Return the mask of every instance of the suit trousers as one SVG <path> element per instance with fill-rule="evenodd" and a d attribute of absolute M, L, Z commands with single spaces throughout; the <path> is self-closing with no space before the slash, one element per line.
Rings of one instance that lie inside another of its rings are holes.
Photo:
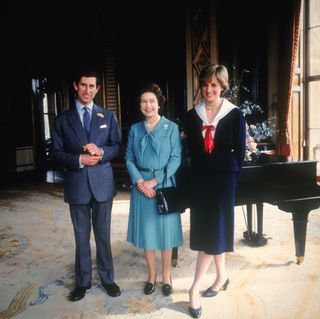
<path fill-rule="evenodd" d="M 110 238 L 111 211 L 112 207 L 113 199 L 108 201 L 99 203 L 93 197 L 88 204 L 82 205 L 69 204 L 71 218 L 73 224 L 76 248 L 75 259 L 75 277 L 77 286 L 84 287 L 91 285 L 92 272 L 91 249 L 90 244 L 91 222 L 94 233 L 96 246 L 96 255 L 97 269 L 102 282 L 109 284 L 114 282 L 114 273 L 112 256 Z"/>

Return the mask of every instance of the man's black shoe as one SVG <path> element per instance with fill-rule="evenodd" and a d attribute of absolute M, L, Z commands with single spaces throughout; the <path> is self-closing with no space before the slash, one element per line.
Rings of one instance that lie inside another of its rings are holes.
<path fill-rule="evenodd" d="M 78 286 L 70 293 L 69 298 L 70 301 L 77 301 L 83 299 L 86 293 L 86 290 L 91 288 L 91 285 L 90 285 L 86 287 L 80 287 Z"/>
<path fill-rule="evenodd" d="M 110 284 L 105 284 L 107 283 L 102 282 L 102 286 L 104 287 L 107 292 L 108 295 L 112 297 L 116 297 L 121 295 L 121 292 L 119 286 L 115 283 L 114 282 Z"/>

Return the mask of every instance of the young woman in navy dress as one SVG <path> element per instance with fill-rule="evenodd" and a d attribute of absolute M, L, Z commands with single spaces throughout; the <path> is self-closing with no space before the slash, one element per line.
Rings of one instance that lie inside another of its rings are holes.
<path fill-rule="evenodd" d="M 191 160 L 190 175 L 191 186 L 190 249 L 198 251 L 198 255 L 194 280 L 189 292 L 190 301 L 189 308 L 190 315 L 195 318 L 199 318 L 202 312 L 199 295 L 200 281 L 206 273 L 213 258 L 216 268 L 216 277 L 210 287 L 202 293 L 202 297 L 213 297 L 221 290 L 225 290 L 229 283 L 225 265 L 225 253 L 234 251 L 234 208 L 235 192 L 240 171 L 242 167 L 245 155 L 245 138 L 246 134 L 244 117 L 238 107 L 222 97 L 228 88 L 228 71 L 223 65 L 210 65 L 202 71 L 199 77 L 202 97 L 202 101 L 187 113 L 185 124 L 188 148 Z"/>

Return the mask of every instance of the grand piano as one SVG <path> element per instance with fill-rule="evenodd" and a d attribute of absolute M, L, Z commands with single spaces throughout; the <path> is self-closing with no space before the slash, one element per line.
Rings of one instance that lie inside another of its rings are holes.
<path fill-rule="evenodd" d="M 245 240 L 253 245 L 258 246 L 266 244 L 267 240 L 263 235 L 263 203 L 275 205 L 282 211 L 292 214 L 295 248 L 297 260 L 297 264 L 302 263 L 305 255 L 305 249 L 307 225 L 309 212 L 320 207 L 320 187 L 317 183 L 316 176 L 316 161 L 296 161 L 294 162 L 267 162 L 259 164 L 246 162 L 241 173 L 237 190 L 235 202 L 236 206 L 243 205 L 247 207 L 247 230 L 243 234 Z M 253 205 L 256 205 L 257 217 L 257 233 L 253 232 L 252 221 Z M 177 265 L 178 250 L 174 247 L 173 251 L 172 262 L 173 266 Z"/>
<path fill-rule="evenodd" d="M 263 235 L 263 203 L 275 205 L 282 211 L 293 214 L 292 215 L 296 256 L 298 265 L 304 260 L 307 225 L 309 212 L 320 207 L 320 187 L 317 183 L 316 174 L 317 161 L 296 161 L 294 162 L 272 162 L 261 164 L 256 164 L 246 163 L 241 173 L 238 188 L 236 194 L 236 205 L 246 205 L 247 211 L 247 221 L 248 229 L 244 233 L 244 238 L 248 241 L 255 245 L 262 245 L 266 244 L 267 240 Z M 252 206 L 256 204 L 257 218 L 257 233 L 253 232 L 252 227 Z"/>

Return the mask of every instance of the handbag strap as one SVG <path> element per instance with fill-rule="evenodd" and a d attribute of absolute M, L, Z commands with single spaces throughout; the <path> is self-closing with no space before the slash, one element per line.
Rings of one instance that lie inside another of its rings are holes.
<path fill-rule="evenodd" d="M 164 176 L 162 184 L 162 188 L 164 188 L 164 182 L 167 178 L 167 166 L 165 166 L 164 171 Z M 172 176 L 170 176 L 170 178 L 172 186 L 176 187 L 176 184 Z"/>

